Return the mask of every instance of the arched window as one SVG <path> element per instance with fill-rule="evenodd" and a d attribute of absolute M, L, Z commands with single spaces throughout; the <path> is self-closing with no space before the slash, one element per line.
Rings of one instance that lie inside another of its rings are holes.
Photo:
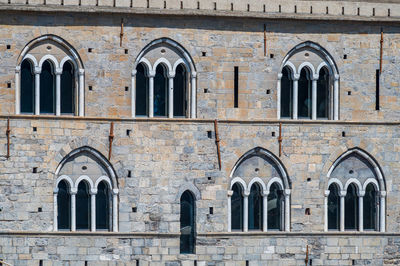
<path fill-rule="evenodd" d="M 64 114 L 74 114 L 75 110 L 75 77 L 74 68 L 71 62 L 67 61 L 68 62 L 65 62 L 63 66 L 63 70 L 61 76 L 61 113 Z"/>
<path fill-rule="evenodd" d="M 111 197 L 110 196 L 110 192 L 107 184 L 105 181 L 101 181 L 98 186 L 97 190 L 96 199 L 96 229 L 103 229 L 109 230 L 110 228 L 110 201 Z"/>
<path fill-rule="evenodd" d="M 58 214 L 57 219 L 58 229 L 60 230 L 71 229 L 71 217 L 70 213 L 71 207 L 70 209 L 71 198 L 69 192 L 69 187 L 66 182 L 63 180 L 59 182 L 58 186 L 57 201 L 57 205 L 58 209 L 57 212 Z"/>
<path fill-rule="evenodd" d="M 161 64 L 159 64 L 156 69 L 156 73 L 154 79 L 154 116 L 166 116 L 167 114 L 167 104 L 168 92 L 167 88 L 168 88 L 166 71 L 164 66 Z"/>
<path fill-rule="evenodd" d="M 78 186 L 78 190 L 76 196 L 76 227 L 78 230 L 81 229 L 88 230 L 90 229 L 91 219 L 91 206 L 89 190 L 89 186 L 87 182 L 85 181 L 81 181 Z"/>
<path fill-rule="evenodd" d="M 339 189 L 337 185 L 332 183 L 329 187 L 328 204 L 328 230 L 339 230 L 340 228 L 340 202 Z"/>
<path fill-rule="evenodd" d="M 379 222 L 378 215 L 378 197 L 377 192 L 374 185 L 371 183 L 367 185 L 363 199 L 363 209 L 364 207 L 363 215 L 363 219 L 364 229 L 367 230 L 378 230 L 378 220 Z"/>
<path fill-rule="evenodd" d="M 185 254 L 193 254 L 195 247 L 195 219 L 196 221 L 195 212 L 195 200 L 191 192 L 185 191 L 182 195 L 180 199 L 180 230 L 181 234 L 180 239 L 180 253 Z"/>
<path fill-rule="evenodd" d="M 283 230 L 283 208 L 284 210 L 283 201 L 284 199 L 282 195 L 282 192 L 277 183 L 273 183 L 270 188 L 270 191 L 268 195 L 268 229 L 275 230 Z"/>
<path fill-rule="evenodd" d="M 148 113 L 148 79 L 144 65 L 141 63 L 137 65 L 136 72 L 136 102 L 135 107 L 136 105 L 136 115 L 139 116 L 146 116 Z"/>
<path fill-rule="evenodd" d="M 312 99 L 311 98 L 311 79 L 310 75 L 311 75 L 310 71 L 306 68 L 302 68 L 302 69 L 300 73 L 300 77 L 298 83 L 298 117 L 301 118 L 311 118 L 312 113 L 311 112 Z"/>
<path fill-rule="evenodd" d="M 55 113 L 55 87 L 54 70 L 54 66 L 47 60 L 43 63 L 40 78 L 40 113 L 48 114 L 52 114 Z"/>
<path fill-rule="evenodd" d="M 174 79 L 173 100 L 174 117 L 185 117 L 186 115 L 187 103 L 186 98 L 187 94 L 186 89 L 187 84 L 186 71 L 183 65 L 181 64 L 180 63 L 176 69 L 176 73 Z"/>
<path fill-rule="evenodd" d="M 231 200 L 231 224 L 232 230 L 243 230 L 243 210 L 244 212 L 243 205 L 243 188 L 237 183 L 235 183 L 232 187 L 233 195 L 232 193 Z"/>
<path fill-rule="evenodd" d="M 280 98 L 281 104 L 281 117 L 284 118 L 288 118 L 292 117 L 292 104 L 293 94 L 293 84 L 291 78 L 291 73 L 288 67 L 284 67 L 282 71 L 281 84 L 281 94 Z"/>
<path fill-rule="evenodd" d="M 326 67 L 322 67 L 320 71 L 319 72 L 319 77 L 317 83 L 317 118 L 328 119 L 329 115 L 329 95 L 330 79 L 328 70 Z"/>
<path fill-rule="evenodd" d="M 34 111 L 34 102 L 35 97 L 34 92 L 34 82 L 33 67 L 30 61 L 26 59 L 22 62 L 21 67 L 21 113 L 33 113 Z"/>
<path fill-rule="evenodd" d="M 251 187 L 249 196 L 248 201 L 249 206 L 248 209 L 249 214 L 248 215 L 249 222 L 248 223 L 248 229 L 251 230 L 262 230 L 263 222 L 263 201 L 262 190 L 258 184 L 254 183 Z"/>
<path fill-rule="evenodd" d="M 358 200 L 357 193 L 357 189 L 356 185 L 352 184 L 350 184 L 347 189 L 347 192 L 345 198 L 345 230 L 357 230 L 358 228 L 359 221 Z"/>

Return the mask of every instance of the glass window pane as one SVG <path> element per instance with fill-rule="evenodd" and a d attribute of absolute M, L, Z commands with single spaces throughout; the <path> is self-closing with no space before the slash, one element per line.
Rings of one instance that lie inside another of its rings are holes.
<path fill-rule="evenodd" d="M 143 64 L 139 64 L 136 69 L 137 70 L 136 77 L 136 115 L 140 116 L 144 116 L 147 115 L 148 107 L 148 78 L 146 77 L 146 73 L 145 68 Z"/>
<path fill-rule="evenodd" d="M 358 202 L 357 189 L 354 184 L 350 184 L 347 190 L 347 193 L 345 197 L 345 229 L 348 230 L 357 230 L 358 228 L 358 217 L 359 213 L 358 208 Z"/>
<path fill-rule="evenodd" d="M 45 61 L 42 66 L 42 70 L 40 76 L 40 113 L 43 113 L 50 114 L 54 113 L 55 94 L 54 91 L 55 86 L 54 85 L 55 81 L 54 76 L 53 67 L 49 61 Z"/>
<path fill-rule="evenodd" d="M 75 106 L 75 95 L 74 97 L 75 91 L 75 78 L 74 69 L 71 63 L 70 62 L 66 62 L 63 67 L 63 71 L 61 77 L 61 94 L 60 98 L 61 102 L 61 113 L 69 114 L 73 114 L 75 110 L 74 108 Z"/>
<path fill-rule="evenodd" d="M 338 187 L 334 184 L 331 184 L 329 188 L 330 194 L 329 192 L 328 201 L 328 229 L 331 230 L 339 230 L 340 228 L 340 199 Z"/>
<path fill-rule="evenodd" d="M 90 201 L 89 188 L 88 184 L 84 181 L 81 181 L 78 186 L 78 190 L 76 196 L 76 229 L 84 229 L 89 230 L 90 228 L 90 224 L 91 208 Z"/>
<path fill-rule="evenodd" d="M 261 189 L 259 185 L 258 184 L 254 184 L 251 188 L 250 193 L 248 200 L 249 207 L 248 208 L 248 219 L 249 217 L 248 228 L 250 230 L 262 230 L 263 220 L 263 199 Z"/>
<path fill-rule="evenodd" d="M 58 185 L 57 204 L 57 215 L 58 229 L 70 229 L 70 221 L 71 223 L 70 213 L 71 209 L 70 204 L 71 201 L 69 192 L 69 188 L 66 182 L 65 181 L 61 181 Z"/>
<path fill-rule="evenodd" d="M 190 191 L 186 191 L 181 195 L 180 206 L 180 230 L 181 234 L 180 239 L 180 252 L 185 254 L 189 253 L 190 254 L 194 253 L 195 241 L 196 241 L 195 236 L 195 201 Z"/>
<path fill-rule="evenodd" d="M 329 74 L 328 70 L 324 67 L 320 70 L 319 74 L 319 78 L 317 82 L 317 118 L 323 118 L 328 119 L 329 96 Z"/>
<path fill-rule="evenodd" d="M 160 64 L 159 64 L 156 69 L 156 74 L 154 78 L 154 116 L 166 116 L 167 112 L 167 103 L 166 99 L 168 98 L 167 92 L 168 94 L 167 85 L 166 71 L 165 68 Z"/>
<path fill-rule="evenodd" d="M 243 193 L 241 186 L 236 183 L 235 183 L 232 188 L 233 192 L 231 199 L 231 224 L 232 230 L 243 230 L 243 196 L 242 191 Z"/>
<path fill-rule="evenodd" d="M 98 187 L 98 191 L 96 195 L 96 229 L 110 229 L 109 225 L 110 223 L 110 192 L 107 184 L 103 181 L 99 183 Z"/>
<path fill-rule="evenodd" d="M 378 219 L 377 212 L 378 203 L 377 192 L 373 184 L 369 184 L 366 189 L 366 192 L 364 197 L 363 198 L 363 221 L 364 229 L 367 230 L 377 230 Z"/>
<path fill-rule="evenodd" d="M 274 184 L 272 184 L 270 188 L 270 192 L 268 196 L 268 229 L 277 230 L 282 230 L 283 226 L 282 225 L 283 221 L 282 217 L 283 205 L 283 197 L 282 192 L 279 187 L 275 182 Z"/>
<path fill-rule="evenodd" d="M 300 78 L 298 82 L 298 117 L 301 118 L 311 118 L 311 103 L 312 105 L 311 96 L 311 83 L 310 76 L 307 69 L 303 68 L 300 73 Z"/>
<path fill-rule="evenodd" d="M 174 87 L 173 91 L 174 97 L 173 95 L 174 100 L 173 101 L 174 105 L 173 110 L 174 108 L 174 116 L 185 116 L 186 114 L 187 103 L 186 102 L 186 83 L 187 85 L 186 77 L 186 73 L 185 69 L 181 63 L 176 69 L 176 73 L 174 79 Z"/>
<path fill-rule="evenodd" d="M 21 82 L 20 109 L 21 113 L 33 113 L 34 111 L 34 98 L 35 100 L 34 93 L 34 80 L 33 69 L 31 64 L 29 60 L 24 60 L 21 65 Z"/>
<path fill-rule="evenodd" d="M 286 66 L 282 71 L 281 86 L 281 117 L 284 118 L 290 118 L 292 115 L 292 97 L 293 99 L 292 93 L 292 91 L 293 93 L 291 76 L 290 72 Z"/>

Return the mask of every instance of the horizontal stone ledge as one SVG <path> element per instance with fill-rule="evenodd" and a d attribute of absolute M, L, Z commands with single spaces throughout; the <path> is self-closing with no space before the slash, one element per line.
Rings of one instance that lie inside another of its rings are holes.
<path fill-rule="evenodd" d="M 308 20 L 331 21 L 348 21 L 371 22 L 400 22 L 400 17 L 374 16 L 339 15 L 319 14 L 295 13 L 264 12 L 256 11 L 240 11 L 193 9 L 170 9 L 126 7 L 96 6 L 79 6 L 73 5 L 69 6 L 57 5 L 34 5 L 12 4 L 0 4 L 0 11 L 29 12 L 41 12 L 50 13 L 48 12 L 83 13 L 124 14 L 140 15 L 189 16 L 212 17 L 252 18 L 282 20 Z"/>
<path fill-rule="evenodd" d="M 99 237 L 99 236 L 103 237 L 126 238 L 179 238 L 181 234 L 177 233 L 169 233 L 147 232 L 134 232 L 130 233 L 110 232 L 103 232 L 99 231 L 95 232 L 85 231 L 77 231 L 73 232 L 67 231 L 47 232 L 28 231 L 0 231 L 0 236 L 5 237 L 5 236 L 32 237 L 58 237 L 62 236 L 75 237 L 79 236 L 92 237 Z"/>
<path fill-rule="evenodd" d="M 366 237 L 400 237 L 400 233 L 384 232 L 368 231 L 358 232 L 354 231 L 336 232 L 290 232 L 272 231 L 267 232 L 223 232 L 201 233 L 196 234 L 198 237 L 213 238 L 221 238 L 244 237 L 255 237 L 259 238 L 266 237 L 347 237 L 351 236 Z"/>
<path fill-rule="evenodd" d="M 91 117 L 87 116 L 83 117 L 75 116 L 65 116 L 43 115 L 0 115 L 0 120 L 5 120 L 9 118 L 10 120 L 47 120 L 62 121 L 67 120 L 79 122 L 79 121 L 88 122 L 147 122 L 151 123 L 155 122 L 164 123 L 190 123 L 194 124 L 199 123 L 214 123 L 215 119 L 189 118 L 163 118 L 159 117 L 151 118 L 144 117 L 136 118 L 125 118 L 103 117 Z M 352 125 L 377 125 L 400 126 L 400 121 L 393 122 L 389 121 L 363 121 L 319 120 L 286 120 L 282 119 L 252 120 L 228 119 L 217 119 L 219 124 L 243 124 L 256 125 L 260 124 L 265 125 L 265 124 L 278 125 L 281 123 L 283 125 Z"/>

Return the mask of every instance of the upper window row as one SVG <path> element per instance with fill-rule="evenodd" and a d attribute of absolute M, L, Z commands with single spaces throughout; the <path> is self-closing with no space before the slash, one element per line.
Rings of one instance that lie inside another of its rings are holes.
<path fill-rule="evenodd" d="M 66 114 L 84 116 L 84 66 L 78 54 L 70 44 L 58 37 L 51 35 L 45 35 L 32 41 L 25 47 L 18 60 L 18 65 L 16 69 L 16 113 L 38 114 L 52 114 L 59 115 Z M 194 63 L 188 52 L 176 42 L 166 38 L 162 38 L 152 42 L 143 49 L 136 60 L 132 74 L 131 107 L 132 117 L 185 117 L 196 118 L 196 95 L 197 73 Z M 326 119 L 339 120 L 339 77 L 337 68 L 331 56 L 320 46 L 311 42 L 305 42 L 292 49 L 284 59 L 278 75 L 277 92 L 277 117 L 285 119 Z"/>

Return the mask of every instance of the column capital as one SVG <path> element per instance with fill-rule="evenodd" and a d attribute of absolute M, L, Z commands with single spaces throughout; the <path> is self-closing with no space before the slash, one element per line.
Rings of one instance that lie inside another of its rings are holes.
<path fill-rule="evenodd" d="M 250 191 L 244 190 L 243 192 L 243 196 L 246 197 L 248 197 L 250 195 Z"/>
<path fill-rule="evenodd" d="M 55 73 L 57 75 L 61 75 L 63 71 L 63 69 L 61 68 L 56 68 Z"/>
<path fill-rule="evenodd" d="M 339 192 L 339 196 L 341 197 L 345 197 L 347 195 L 347 191 L 346 190 L 342 190 Z"/>
<path fill-rule="evenodd" d="M 233 190 L 228 190 L 227 192 L 227 196 L 230 197 L 233 195 Z"/>
<path fill-rule="evenodd" d="M 96 188 L 91 188 L 90 191 L 90 195 L 96 195 L 98 191 L 98 189 Z"/>
<path fill-rule="evenodd" d="M 386 191 L 381 191 L 379 192 L 380 196 L 381 197 L 386 197 L 387 193 Z"/>
<path fill-rule="evenodd" d="M 71 188 L 69 192 L 71 195 L 76 195 L 77 193 L 77 188 Z"/>
<path fill-rule="evenodd" d="M 85 72 L 85 70 L 84 69 L 80 69 L 78 70 L 79 74 L 79 75 L 83 75 Z"/>
<path fill-rule="evenodd" d="M 169 79 L 174 78 L 176 74 L 175 72 L 168 72 L 168 75 L 167 75 Z"/>
<path fill-rule="evenodd" d="M 154 71 L 149 71 L 148 77 L 150 78 L 154 78 L 156 74 L 156 72 Z"/>
<path fill-rule="evenodd" d="M 281 79 L 283 75 L 282 73 L 278 73 L 278 80 L 282 80 Z"/>
<path fill-rule="evenodd" d="M 137 70 L 135 69 L 131 72 L 131 76 L 134 77 L 136 76 L 137 72 Z"/>
<path fill-rule="evenodd" d="M 271 192 L 266 190 L 264 191 L 263 191 L 262 195 L 263 197 L 267 197 L 270 193 Z"/>
<path fill-rule="evenodd" d="M 21 67 L 22 66 L 16 66 L 15 71 L 15 73 L 20 73 Z"/>
<path fill-rule="evenodd" d="M 285 196 L 289 196 L 291 194 L 291 190 L 289 189 L 285 189 L 284 188 L 283 193 Z"/>
<path fill-rule="evenodd" d="M 314 74 L 312 77 L 312 81 L 317 81 L 319 78 L 319 74 Z"/>
<path fill-rule="evenodd" d="M 293 74 L 292 77 L 293 82 L 294 81 L 298 81 L 300 77 L 300 74 Z"/>
<path fill-rule="evenodd" d="M 36 67 L 35 66 L 34 71 L 35 76 L 37 74 L 41 74 L 41 69 L 42 71 L 41 67 Z"/>
<path fill-rule="evenodd" d="M 114 195 L 118 195 L 119 193 L 119 189 L 112 189 L 112 194 Z"/>
<path fill-rule="evenodd" d="M 196 78 L 197 76 L 197 72 L 196 71 L 192 71 L 191 74 L 191 78 Z"/>
<path fill-rule="evenodd" d="M 339 80 L 339 76 L 340 77 L 338 74 L 334 74 L 334 79 L 335 81 Z"/>
<path fill-rule="evenodd" d="M 330 190 L 325 190 L 324 194 L 326 198 L 327 197 L 330 195 Z"/>
<path fill-rule="evenodd" d="M 57 186 L 55 189 L 54 187 L 53 194 L 58 194 L 59 190 L 59 189 Z"/>
<path fill-rule="evenodd" d="M 360 197 L 364 197 L 365 195 L 365 191 L 357 191 L 357 195 Z"/>

